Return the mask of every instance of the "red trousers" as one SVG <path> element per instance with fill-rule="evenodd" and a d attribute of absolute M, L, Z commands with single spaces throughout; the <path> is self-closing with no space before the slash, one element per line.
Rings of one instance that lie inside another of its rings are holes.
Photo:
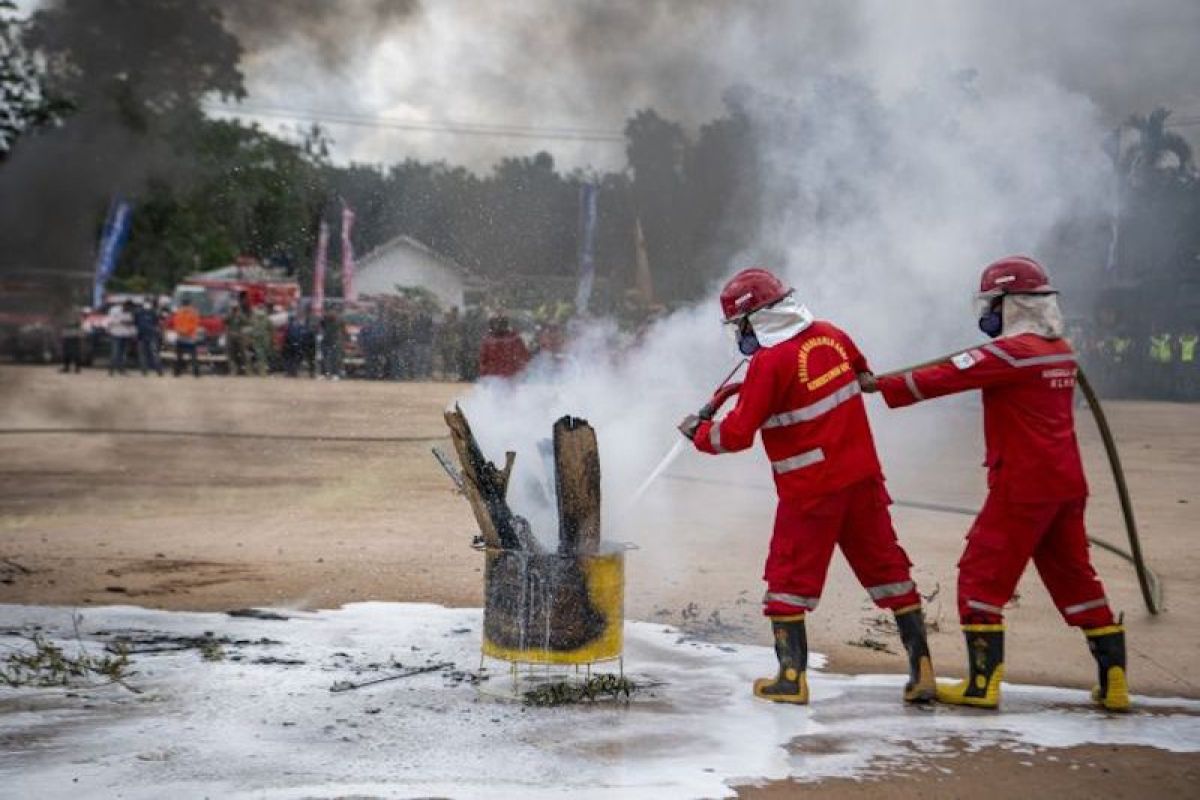
<path fill-rule="evenodd" d="M 895 609 L 920 603 L 916 587 L 910 576 L 910 562 L 897 540 L 888 508 L 891 502 L 880 478 L 872 478 L 805 503 L 780 499 L 764 577 L 768 587 L 764 602 L 764 614 L 771 616 L 790 615 L 815 610 L 824 585 L 834 546 L 839 545 L 855 574 L 878 607 Z"/>
<path fill-rule="evenodd" d="M 995 624 L 1001 622 L 1004 605 L 1009 601 L 1028 562 L 1032 558 L 1049 593 L 1068 624 L 1085 628 L 1103 627 L 1113 624 L 1113 616 L 1102 585 L 1091 565 L 1084 523 L 1085 498 L 1053 503 L 1013 503 L 990 493 L 967 537 L 966 548 L 959 562 L 958 597 L 960 619 L 963 624 Z"/>

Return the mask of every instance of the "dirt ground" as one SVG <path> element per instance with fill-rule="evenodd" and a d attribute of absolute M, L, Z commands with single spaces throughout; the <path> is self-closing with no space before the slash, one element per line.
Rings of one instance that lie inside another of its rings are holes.
<path fill-rule="evenodd" d="M 172 609 L 220 610 L 249 606 L 329 607 L 367 599 L 480 606 L 482 557 L 468 547 L 476 528 L 469 510 L 429 453 L 433 445 L 448 447 L 441 410 L 470 387 L 441 383 L 332 382 L 275 378 L 110 378 L 99 372 L 63 376 L 48 368 L 0 367 L 0 603 L 87 605 L 126 603 Z M 760 453 L 718 460 L 687 453 L 645 499 L 636 528 L 620 534 L 639 548 L 628 555 L 627 617 L 667 622 L 727 640 L 768 643 L 759 611 L 760 576 L 774 505 Z M 1192 589 L 1200 580 L 1200 556 L 1195 543 L 1200 480 L 1200 405 L 1116 401 L 1108 405 L 1135 500 L 1147 558 L 1165 584 L 1168 612 L 1153 618 L 1145 611 L 1131 566 L 1105 551 L 1092 551 L 1114 606 L 1126 612 L 1132 688 L 1139 693 L 1200 697 L 1200 598 Z M 983 495 L 978 406 L 953 401 L 875 419 L 890 490 L 897 501 L 977 507 Z M 954 607 L 955 564 L 971 517 L 897 505 L 894 519 L 937 628 L 930 642 L 940 675 L 961 675 L 962 648 Z M 894 672 L 903 669 L 898 644 L 839 556 L 835 559 L 820 609 L 810 617 L 810 644 L 829 656 L 832 671 Z M 1064 626 L 1032 569 L 1009 612 L 1008 680 L 1087 687 L 1095 668 L 1078 633 Z M 1085 411 L 1078 427 L 1093 490 L 1088 520 L 1092 535 L 1124 546 L 1126 540 L 1102 448 Z M 969 771 L 947 777 L 934 770 L 948 795 L 972 794 Z M 912 446 L 932 424 L 938 427 L 937 446 Z M 994 768 L 1018 781 L 1019 772 L 999 754 Z M 1195 779 L 1194 758 L 1184 768 Z"/>
<path fill-rule="evenodd" d="M 1200 782 L 1200 760 L 1189 754 L 1173 754 L 1143 747 L 1089 746 L 1051 749 L 1033 748 L 1018 751 L 995 746 L 968 753 L 964 742 L 956 742 L 943 753 L 921 754 L 901 765 L 879 764 L 872 774 L 860 780 L 841 778 L 814 783 L 780 782 L 758 787 L 742 787 L 737 795 L 745 800 L 781 800 L 796 797 L 841 800 L 899 800 L 918 796 L 932 800 L 1000 800 L 1023 797 L 1054 797 L 1066 800 L 1103 797 L 1107 800 L 1128 800 L 1192 796 Z"/>

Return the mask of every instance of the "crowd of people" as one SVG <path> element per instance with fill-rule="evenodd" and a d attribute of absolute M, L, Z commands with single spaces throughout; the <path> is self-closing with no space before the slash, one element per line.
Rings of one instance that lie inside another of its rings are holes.
<path fill-rule="evenodd" d="M 479 307 L 440 309 L 426 298 L 385 297 L 349 310 L 333 304 L 320 311 L 252 306 L 243 295 L 224 317 L 223 344 L 215 349 L 197 311 L 185 296 L 173 310 L 163 303 L 124 301 L 110 307 L 102 329 L 107 345 L 75 315 L 64 321 L 61 332 L 62 371 L 77 371 L 99 354 L 106 354 L 109 374 L 124 374 L 131 369 L 163 375 L 168 368 L 177 376 L 189 371 L 199 378 L 204 362 L 229 375 L 303 374 L 337 380 L 349 376 L 378 380 L 434 380 L 474 381 L 481 377 L 510 377 L 521 372 L 538 353 L 559 357 L 565 350 L 572 309 L 569 304 L 546 305 L 532 312 L 488 312 Z M 1177 332 L 1158 327 L 1145 337 L 1126 333 L 1094 334 L 1084 325 L 1075 325 L 1069 335 L 1091 380 L 1103 396 L 1183 401 L 1200 401 L 1200 334 L 1196 326 Z"/>
<path fill-rule="evenodd" d="M 206 371 L 236 376 L 278 373 L 290 377 L 305 375 L 336 380 L 349 376 L 379 380 L 475 380 L 481 377 L 511 377 L 521 372 L 538 353 L 559 357 L 566 345 L 566 324 L 572 312 L 568 305 L 549 306 L 518 316 L 519 326 L 508 314 L 472 307 L 462 312 L 455 306 L 443 312 L 424 298 L 388 297 L 347 309 L 333 303 L 318 312 L 302 305 L 292 310 L 253 304 L 243 294 L 221 319 L 219 335 L 207 330 L 191 299 L 183 296 L 173 310 L 165 303 L 129 299 L 112 304 L 99 325 L 85 325 L 77 314 L 68 316 L 61 325 L 62 372 L 76 371 L 106 355 L 109 375 L 124 375 L 137 368 L 142 375 L 191 372 L 196 378 Z"/>
<path fill-rule="evenodd" d="M 1071 338 L 1086 372 L 1104 396 L 1183 401 L 1200 401 L 1200 361 L 1197 357 L 1197 344 L 1200 340 L 1196 326 L 1186 330 L 1173 332 L 1160 327 L 1153 329 L 1149 335 L 1137 336 L 1124 332 L 1102 335 L 1092 335 L 1080 330 L 1074 331 Z"/>

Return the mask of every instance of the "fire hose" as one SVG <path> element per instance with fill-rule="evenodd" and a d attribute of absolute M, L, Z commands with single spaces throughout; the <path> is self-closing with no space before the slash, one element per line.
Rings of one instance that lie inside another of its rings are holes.
<path fill-rule="evenodd" d="M 1097 426 L 1111 469 L 1129 542 L 1129 551 L 1106 541 L 1088 535 L 1090 543 L 1131 563 L 1135 568 L 1142 596 L 1148 611 L 1153 615 L 1159 614 L 1163 607 L 1162 583 L 1146 562 L 1143 555 L 1131 498 L 1115 440 L 1100 401 L 1082 368 L 1077 368 L 1077 383 L 1087 402 Z M 703 407 L 698 416 L 705 420 L 713 419 L 724 403 L 740 391 L 742 384 L 728 382 L 741 365 L 740 363 L 715 392 L 712 399 Z M 974 515 L 972 510 L 924 503 L 899 503 L 905 505 L 931 510 Z M 913 370 L 947 361 L 952 356 L 948 355 L 906 368 L 887 373 L 879 377 L 897 376 Z"/>
<path fill-rule="evenodd" d="M 1163 608 L 1163 593 L 1161 581 L 1146 563 L 1143 555 L 1131 498 L 1115 440 L 1100 401 L 1082 368 L 1077 368 L 1077 383 L 1088 404 L 1100 434 L 1114 479 L 1129 544 L 1128 551 L 1106 541 L 1088 536 L 1088 542 L 1116 555 L 1133 564 L 1136 572 L 1142 596 L 1148 611 L 1153 615 L 1159 614 Z M 892 377 L 947 361 L 952 356 L 948 355 L 906 368 L 889 372 L 877 377 Z M 935 507 L 928 504 L 911 504 L 936 510 L 962 513 L 961 509 L 946 507 Z"/>

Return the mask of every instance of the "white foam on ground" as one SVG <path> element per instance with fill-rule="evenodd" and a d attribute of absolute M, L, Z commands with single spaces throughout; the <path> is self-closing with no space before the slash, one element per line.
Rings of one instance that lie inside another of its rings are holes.
<path fill-rule="evenodd" d="M 810 670 L 811 706 L 777 706 L 751 698 L 749 684 L 773 669 L 773 654 L 764 647 L 697 643 L 660 624 L 629 622 L 626 626 L 626 674 L 666 682 L 629 704 L 534 709 L 482 695 L 477 688 L 431 673 L 336 694 L 327 690 L 337 680 L 361 680 L 346 665 L 395 660 L 411 665 L 453 660 L 461 670 L 477 669 L 481 611 L 412 604 L 364 603 L 279 621 L 231 618 L 223 614 L 166 612 L 130 607 L 95 608 L 83 611 L 82 640 L 99 653 L 91 633 L 128 627 L 180 635 L 218 634 L 235 638 L 280 640 L 279 646 L 241 648 L 246 662 L 204 662 L 196 651 L 136 656 L 131 684 L 146 691 L 140 696 L 113 685 L 87 690 L 0 688 L 0 785 L 24 798 L 95 797 L 153 798 L 228 797 L 285 798 L 333 796 L 495 798 L 725 797 L 733 784 L 775 779 L 859 775 L 871 767 L 946 748 L 946 739 L 959 736 L 970 746 L 1066 746 L 1090 743 L 1146 745 L 1179 752 L 1200 752 L 1200 701 L 1138 698 L 1139 713 L 1119 717 L 1092 710 L 1082 691 L 1006 685 L 1003 713 L 944 708 L 904 708 L 899 699 L 903 676 L 839 676 Z M 59 640 L 74 637 L 68 609 L 0 605 L 0 629 L 39 623 Z M 300 666 L 250 664 L 258 656 L 304 660 Z M 0 635 L 0 653 L 21 640 Z M 495 692 L 509 676 L 500 674 L 490 682 Z"/>

